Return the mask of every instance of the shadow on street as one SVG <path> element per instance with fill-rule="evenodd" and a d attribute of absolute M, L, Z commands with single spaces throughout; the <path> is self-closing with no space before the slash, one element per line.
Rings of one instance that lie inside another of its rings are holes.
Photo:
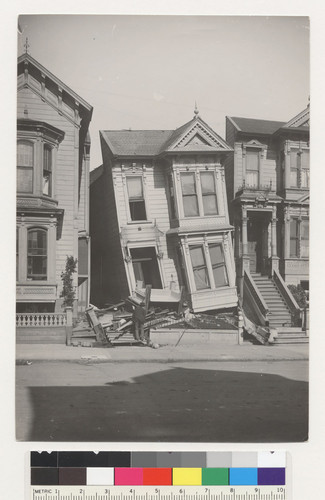
<path fill-rule="evenodd" d="M 176 367 L 136 377 L 129 381 L 122 381 L 96 386 L 72 386 L 28 387 L 32 418 L 30 434 L 26 439 L 32 441 L 102 441 L 219 442 L 295 442 L 308 440 L 308 383 L 288 379 L 277 375 L 231 371 L 205 370 Z"/>

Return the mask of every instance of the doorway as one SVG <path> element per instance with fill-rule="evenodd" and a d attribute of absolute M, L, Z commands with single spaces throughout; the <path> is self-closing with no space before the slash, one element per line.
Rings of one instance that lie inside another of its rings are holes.
<path fill-rule="evenodd" d="M 147 247 L 143 248 L 134 248 L 130 249 L 131 256 L 135 279 L 136 283 L 139 284 L 142 289 L 147 285 L 151 285 L 154 289 L 162 289 L 162 284 L 159 267 L 157 262 L 156 249 L 153 247 Z"/>
<path fill-rule="evenodd" d="M 268 250 L 268 232 L 269 218 L 265 218 L 265 214 L 255 214 L 249 216 L 247 228 L 247 251 L 249 259 L 251 272 L 263 273 L 267 264 Z"/>

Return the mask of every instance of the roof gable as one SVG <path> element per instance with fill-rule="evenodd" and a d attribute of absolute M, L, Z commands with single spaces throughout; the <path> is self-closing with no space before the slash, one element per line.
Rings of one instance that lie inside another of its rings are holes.
<path fill-rule="evenodd" d="M 306 106 L 308 107 L 294 117 L 288 122 L 283 126 L 286 128 L 293 128 L 304 127 L 309 128 L 310 115 L 309 106 Z"/>
<path fill-rule="evenodd" d="M 163 148 L 163 152 L 180 152 L 184 151 L 188 152 L 192 151 L 209 152 L 231 151 L 231 147 L 198 116 L 196 116 L 189 122 L 175 131 Z"/>

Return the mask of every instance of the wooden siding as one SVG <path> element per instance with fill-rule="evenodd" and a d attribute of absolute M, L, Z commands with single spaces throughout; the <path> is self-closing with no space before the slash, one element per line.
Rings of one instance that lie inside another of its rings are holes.
<path fill-rule="evenodd" d="M 224 163 L 225 175 L 226 187 L 228 203 L 228 207 L 234 196 L 234 153 L 230 153 L 226 158 Z M 226 140 L 231 147 L 234 147 L 235 134 L 235 130 L 233 124 L 226 117 Z M 232 215 L 230 212 L 230 217 L 232 220 Z"/>
<path fill-rule="evenodd" d="M 65 132 L 65 136 L 58 149 L 56 165 L 55 164 L 53 178 L 54 184 L 53 189 L 55 198 L 58 202 L 58 207 L 64 210 L 62 232 L 56 242 L 56 281 L 58 285 L 58 298 L 62 287 L 61 280 L 61 273 L 65 266 L 66 258 L 67 255 L 73 255 L 77 258 L 74 241 L 77 233 L 77 228 L 74 221 L 75 215 L 75 185 L 76 151 L 75 127 L 71 121 L 66 118 L 55 109 L 51 105 L 44 101 L 29 88 L 22 88 L 18 93 L 17 114 L 18 118 L 27 118 L 23 111 L 27 109 L 29 119 L 43 121 L 52 125 Z"/>

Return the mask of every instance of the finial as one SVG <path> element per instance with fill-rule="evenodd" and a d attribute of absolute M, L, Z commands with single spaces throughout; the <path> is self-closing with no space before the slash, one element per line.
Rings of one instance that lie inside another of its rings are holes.
<path fill-rule="evenodd" d="M 27 54 L 29 53 L 28 50 L 30 46 L 28 42 L 28 37 L 26 37 L 26 40 L 24 45 L 25 49 L 25 53 Z"/>
<path fill-rule="evenodd" d="M 197 107 L 197 103 L 195 100 L 195 105 L 194 114 L 196 118 L 199 114 L 199 111 Z"/>

